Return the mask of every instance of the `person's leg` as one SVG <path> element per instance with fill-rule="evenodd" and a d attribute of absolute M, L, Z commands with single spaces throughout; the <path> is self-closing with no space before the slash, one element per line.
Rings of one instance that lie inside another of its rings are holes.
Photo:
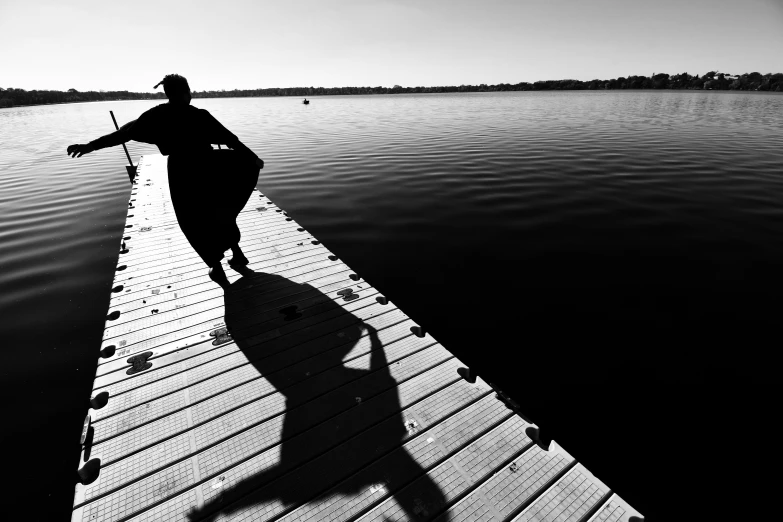
<path fill-rule="evenodd" d="M 209 278 L 225 289 L 230 284 L 221 265 L 224 251 L 239 238 L 227 238 L 224 242 L 220 233 L 224 227 L 219 225 L 220 213 L 206 212 L 202 202 L 203 194 L 200 188 L 208 183 L 214 170 L 209 157 L 201 157 L 196 161 L 186 156 L 169 155 L 167 165 L 171 199 L 179 226 L 191 246 L 208 267 Z"/>
<path fill-rule="evenodd" d="M 236 151 L 230 151 L 232 154 L 225 154 L 225 166 L 231 173 L 226 184 L 227 193 L 225 199 L 225 203 L 230 210 L 227 216 L 230 220 L 228 227 L 232 230 L 231 239 L 234 240 L 231 249 L 234 257 L 227 262 L 233 268 L 245 267 L 249 262 L 239 246 L 239 241 L 241 234 L 236 224 L 236 218 L 247 203 L 255 188 L 258 180 L 259 170 L 255 165 L 250 165 L 240 157 Z"/>

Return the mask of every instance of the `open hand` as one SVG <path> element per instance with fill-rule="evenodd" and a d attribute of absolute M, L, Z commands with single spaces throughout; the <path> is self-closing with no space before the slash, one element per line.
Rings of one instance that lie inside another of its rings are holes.
<path fill-rule="evenodd" d="M 87 154 L 94 151 L 88 144 L 74 144 L 67 147 L 67 153 L 72 157 L 80 157 L 85 154 Z"/>

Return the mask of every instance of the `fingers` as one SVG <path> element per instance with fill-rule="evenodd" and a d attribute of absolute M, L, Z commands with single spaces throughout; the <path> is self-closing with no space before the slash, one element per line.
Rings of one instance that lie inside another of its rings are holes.
<path fill-rule="evenodd" d="M 75 144 L 67 147 L 67 154 L 73 158 L 77 158 L 89 152 L 88 145 Z"/>

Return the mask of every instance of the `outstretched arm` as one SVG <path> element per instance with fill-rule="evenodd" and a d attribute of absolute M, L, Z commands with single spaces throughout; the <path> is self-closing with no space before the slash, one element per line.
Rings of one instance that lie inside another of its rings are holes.
<path fill-rule="evenodd" d="M 87 144 L 78 144 L 70 145 L 67 149 L 67 153 L 73 157 L 80 157 L 93 151 L 122 144 L 131 140 L 130 129 L 136 120 L 124 124 L 119 130 L 92 141 Z"/>

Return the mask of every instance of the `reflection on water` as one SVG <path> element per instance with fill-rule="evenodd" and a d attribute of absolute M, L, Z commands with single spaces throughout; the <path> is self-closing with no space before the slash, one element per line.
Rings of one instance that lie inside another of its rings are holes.
<path fill-rule="evenodd" d="M 315 97 L 307 107 L 294 98 L 194 100 L 194 105 L 208 109 L 267 162 L 258 185 L 278 204 L 452 351 L 518 398 L 532 418 L 642 513 L 653 515 L 655 505 L 644 492 L 650 478 L 625 478 L 629 460 L 639 469 L 654 465 L 663 453 L 641 451 L 642 409 L 698 427 L 705 402 L 692 383 L 709 387 L 715 375 L 736 379 L 737 361 L 715 347 L 759 337 L 777 322 L 783 230 L 783 97 L 775 94 L 690 92 L 570 92 Z M 39 505 L 67 518 L 77 451 L 76 443 L 89 392 L 130 190 L 120 146 L 71 160 L 64 152 L 68 144 L 88 141 L 113 130 L 109 109 L 122 124 L 159 102 L 135 101 L 0 109 L 0 312 L 6 359 L 1 380 L 32 398 L 9 435 L 34 441 L 51 474 L 35 476 Z M 594 409 L 573 404 L 586 388 L 596 392 L 599 404 L 620 404 L 614 417 L 626 432 L 610 441 L 583 427 L 596 422 Z M 146 144 L 130 143 L 132 158 L 158 150 Z M 204 192 L 207 199 L 218 192 L 221 173 L 215 173 L 215 185 Z M 55 429 L 58 437 L 37 440 Z"/>

